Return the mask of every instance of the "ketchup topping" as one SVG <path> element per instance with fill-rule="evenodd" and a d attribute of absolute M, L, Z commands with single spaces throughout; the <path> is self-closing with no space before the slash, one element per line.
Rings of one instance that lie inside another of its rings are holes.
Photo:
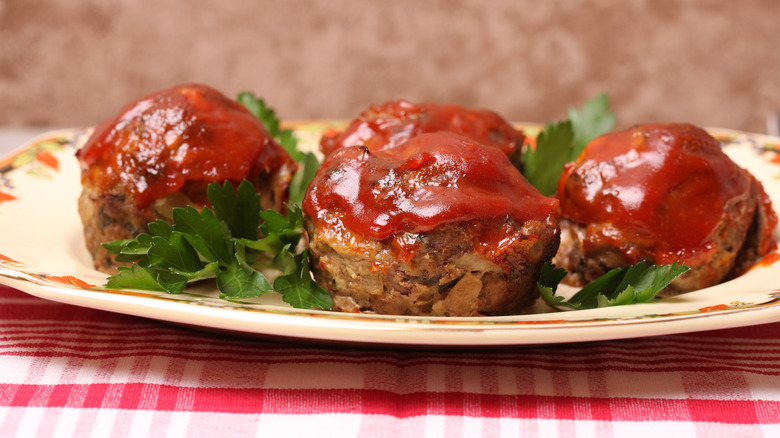
<path fill-rule="evenodd" d="M 590 143 L 576 161 L 567 165 L 559 182 L 557 195 L 562 216 L 588 225 L 583 245 L 585 250 L 605 244 L 622 249 L 629 262 L 636 263 L 643 257 L 626 250 L 636 244 L 655 252 L 655 263 L 664 264 L 686 260 L 713 249 L 714 233 L 721 222 L 724 210 L 729 200 L 749 192 L 750 176 L 724 154 L 718 141 L 703 130 L 688 124 L 652 124 L 603 135 Z"/>
<path fill-rule="evenodd" d="M 82 171 L 82 183 L 87 182 L 104 192 L 118 186 L 138 208 L 144 209 L 153 201 L 190 186 L 202 188 L 207 183 L 228 180 L 236 184 L 245 178 L 251 179 L 263 172 L 274 172 L 287 163 L 292 163 L 292 159 L 269 135 L 260 121 L 241 105 L 208 86 L 197 84 L 188 84 L 160 91 L 143 98 L 125 107 L 118 116 L 101 124 L 78 153 Z M 198 201 L 205 203 L 205 189 L 200 192 Z"/>
<path fill-rule="evenodd" d="M 498 148 L 508 156 L 513 158 L 519 152 L 525 136 L 497 114 L 491 111 L 478 109 L 470 109 L 455 105 L 441 105 L 430 103 L 416 104 L 403 100 L 372 106 L 351 122 L 349 126 L 343 131 L 324 135 L 321 141 L 321 151 L 326 155 L 341 147 L 364 146 L 373 152 L 394 147 L 420 134 L 446 131 L 458 134 L 489 146 Z"/>
<path fill-rule="evenodd" d="M 365 147 L 344 147 L 329 155 L 317 173 L 304 198 L 303 209 L 319 228 L 340 227 L 370 238 L 380 240 L 405 233 L 423 233 L 447 223 L 511 216 L 518 221 L 543 220 L 555 211 L 558 201 L 542 195 L 527 182 L 501 151 L 483 145 L 460 135 L 442 132 L 419 135 L 391 149 L 372 151 Z"/>

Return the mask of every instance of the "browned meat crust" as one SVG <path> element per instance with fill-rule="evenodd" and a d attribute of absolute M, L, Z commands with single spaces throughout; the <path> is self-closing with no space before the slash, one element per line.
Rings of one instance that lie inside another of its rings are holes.
<path fill-rule="evenodd" d="M 382 314 L 409 315 L 460 316 L 515 314 L 526 312 L 539 296 L 536 283 L 543 263 L 551 258 L 556 251 L 559 238 L 555 221 L 551 216 L 544 222 L 536 221 L 481 224 L 490 227 L 506 227 L 510 245 L 502 250 L 501 264 L 510 268 L 504 269 L 475 250 L 480 244 L 474 230 L 474 223 L 453 223 L 423 234 L 411 234 L 382 241 L 362 239 L 346 230 L 336 233 L 322 233 L 308 219 L 306 225 L 311 241 L 312 268 L 316 281 L 333 296 L 335 310 L 350 312 L 374 312 Z M 411 260 L 399 255 L 398 246 L 411 244 L 416 247 Z"/>
<path fill-rule="evenodd" d="M 124 265 L 115 261 L 113 256 L 108 253 L 102 244 L 110 241 L 133 238 L 139 234 L 148 232 L 147 224 L 159 219 L 171 223 L 173 207 L 185 208 L 190 205 L 200 209 L 204 207 L 203 202 L 190 199 L 183 191 L 175 192 L 150 204 L 147 208 L 139 209 L 127 200 L 127 195 L 116 187 L 108 192 L 102 192 L 86 182 L 83 187 L 78 203 L 78 211 L 82 221 L 87 249 L 93 257 L 95 268 L 103 272 L 110 273 L 116 272 L 115 267 Z M 294 167 L 284 166 L 273 174 L 262 174 L 253 182 L 261 198 L 261 204 L 264 209 L 273 209 L 280 212 L 286 212 L 284 205 L 287 199 L 288 190 Z M 199 190 L 205 193 L 205 186 Z M 198 198 L 203 198 L 202 193 Z"/>

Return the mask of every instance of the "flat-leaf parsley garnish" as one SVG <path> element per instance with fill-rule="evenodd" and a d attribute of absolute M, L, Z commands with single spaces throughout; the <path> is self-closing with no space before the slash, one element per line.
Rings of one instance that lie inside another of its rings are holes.
<path fill-rule="evenodd" d="M 609 110 L 609 100 L 606 94 L 602 93 L 584 103 L 581 109 L 571 108 L 567 111 L 568 119 L 563 121 L 547 123 L 542 131 L 537 135 L 535 147 L 526 147 L 523 151 L 522 160 L 526 179 L 544 195 L 549 196 L 554 194 L 565 164 L 575 160 L 589 142 L 594 138 L 611 130 L 615 122 L 615 114 Z"/>
<path fill-rule="evenodd" d="M 578 310 L 648 302 L 652 300 L 666 287 L 679 276 L 690 269 L 686 266 L 677 262 L 670 265 L 656 266 L 648 265 L 644 260 L 633 266 L 612 269 L 580 290 L 567 300 L 563 297 L 555 295 L 559 283 L 568 274 L 564 268 L 556 268 L 554 264 L 548 262 L 543 265 L 541 274 L 537 286 L 544 301 L 555 310 L 562 310 L 563 307 Z"/>
<path fill-rule="evenodd" d="M 314 308 L 331 309 L 332 303 L 330 295 L 312 280 L 309 269 L 307 251 L 296 253 L 303 231 L 303 213 L 297 204 L 287 204 L 287 217 L 273 210 L 260 211 L 260 200 L 251 183 L 244 180 L 236 190 L 230 182 L 209 184 L 207 195 L 212 208 L 206 207 L 199 211 L 193 207 L 173 209 L 173 225 L 160 220 L 149 224 L 149 233 L 143 233 L 133 239 L 113 241 L 104 245 L 118 262 L 133 262 L 132 267 L 118 267 L 119 273 L 109 277 L 106 288 L 128 288 L 180 293 L 190 282 L 214 278 L 222 298 L 232 299 L 257 297 L 268 292 L 275 291 L 281 293 L 284 301 L 297 308 Z M 279 275 L 272 281 L 263 272 L 275 271 Z"/>
<path fill-rule="evenodd" d="M 305 152 L 298 149 L 297 140 L 292 130 L 281 128 L 279 119 L 274 110 L 266 105 L 263 99 L 257 97 L 253 94 L 248 92 L 240 92 L 237 100 L 262 122 L 268 132 L 290 155 L 298 164 L 298 171 L 293 175 L 289 191 L 289 202 L 300 204 L 308 187 L 320 165 L 320 161 L 313 152 Z"/>

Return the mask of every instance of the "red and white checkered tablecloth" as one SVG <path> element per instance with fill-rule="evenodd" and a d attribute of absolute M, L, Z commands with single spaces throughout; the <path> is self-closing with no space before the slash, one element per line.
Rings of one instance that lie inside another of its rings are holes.
<path fill-rule="evenodd" d="M 524 348 L 461 351 L 377 350 L 277 343 L 196 332 L 146 319 L 82 308 L 40 299 L 0 285 L 0 437 L 224 437 L 291 436 L 482 437 L 780 437 L 780 323 L 701 333 L 592 343 Z"/>

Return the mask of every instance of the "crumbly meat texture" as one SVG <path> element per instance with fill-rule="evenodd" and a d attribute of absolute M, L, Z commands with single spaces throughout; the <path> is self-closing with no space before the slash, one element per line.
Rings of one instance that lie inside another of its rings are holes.
<path fill-rule="evenodd" d="M 504 267 L 486 258 L 475 249 L 479 242 L 469 223 L 450 223 L 426 233 L 402 236 L 408 243 L 410 239 L 416 249 L 410 259 L 398 256 L 398 241 L 394 239 L 378 240 L 364 239 L 346 230 L 336 233 L 321 233 L 308 218 L 305 224 L 310 240 L 311 267 L 316 281 L 330 293 L 334 302 L 333 310 L 348 312 L 373 312 L 381 314 L 442 316 L 467 316 L 517 314 L 527 312 L 539 296 L 536 284 L 543 263 L 551 259 L 557 250 L 559 239 L 558 228 L 551 215 L 545 221 L 507 222 L 512 244 L 503 249 L 500 262 Z"/>
<path fill-rule="evenodd" d="M 762 189 L 759 182 L 753 178 L 748 191 L 728 202 L 724 210 L 718 226 L 712 236 L 712 249 L 697 260 L 685 263 L 691 269 L 675 280 L 662 294 L 668 296 L 709 287 L 740 274 L 755 262 L 759 254 L 763 253 L 767 250 L 760 247 L 762 240 L 760 234 L 767 222 L 773 220 L 774 212 L 761 204 Z M 583 243 L 586 226 L 592 234 L 610 234 L 606 231 L 597 230 L 608 228 L 609 224 L 582 224 L 562 217 L 559 222 L 561 230 L 561 241 L 559 250 L 552 261 L 556 266 L 564 268 L 569 272 L 564 282 L 573 286 L 584 286 L 612 269 L 629 266 L 622 252 L 610 244 L 598 245 L 585 251 Z M 653 263 L 654 259 L 651 249 L 640 241 L 624 243 L 631 248 L 623 249 Z"/>
<path fill-rule="evenodd" d="M 190 205 L 202 210 L 204 203 L 193 200 L 182 191 L 175 192 L 163 198 L 155 200 L 147 208 L 139 209 L 127 201 L 128 195 L 115 186 L 112 191 L 102 192 L 87 182 L 85 182 L 78 203 L 78 211 L 82 221 L 87 249 L 93 257 L 95 268 L 105 273 L 116 273 L 116 266 L 128 265 L 115 262 L 115 257 L 107 252 L 102 243 L 123 239 L 131 239 L 139 234 L 148 232 L 148 223 L 161 219 L 172 224 L 172 212 L 174 207 L 185 208 Z M 260 194 L 262 208 L 285 212 L 284 204 L 288 196 L 289 186 L 294 170 L 294 165 L 285 165 L 272 174 L 261 174 L 253 181 L 256 191 Z M 198 187 L 197 191 L 205 193 L 205 187 Z"/>

